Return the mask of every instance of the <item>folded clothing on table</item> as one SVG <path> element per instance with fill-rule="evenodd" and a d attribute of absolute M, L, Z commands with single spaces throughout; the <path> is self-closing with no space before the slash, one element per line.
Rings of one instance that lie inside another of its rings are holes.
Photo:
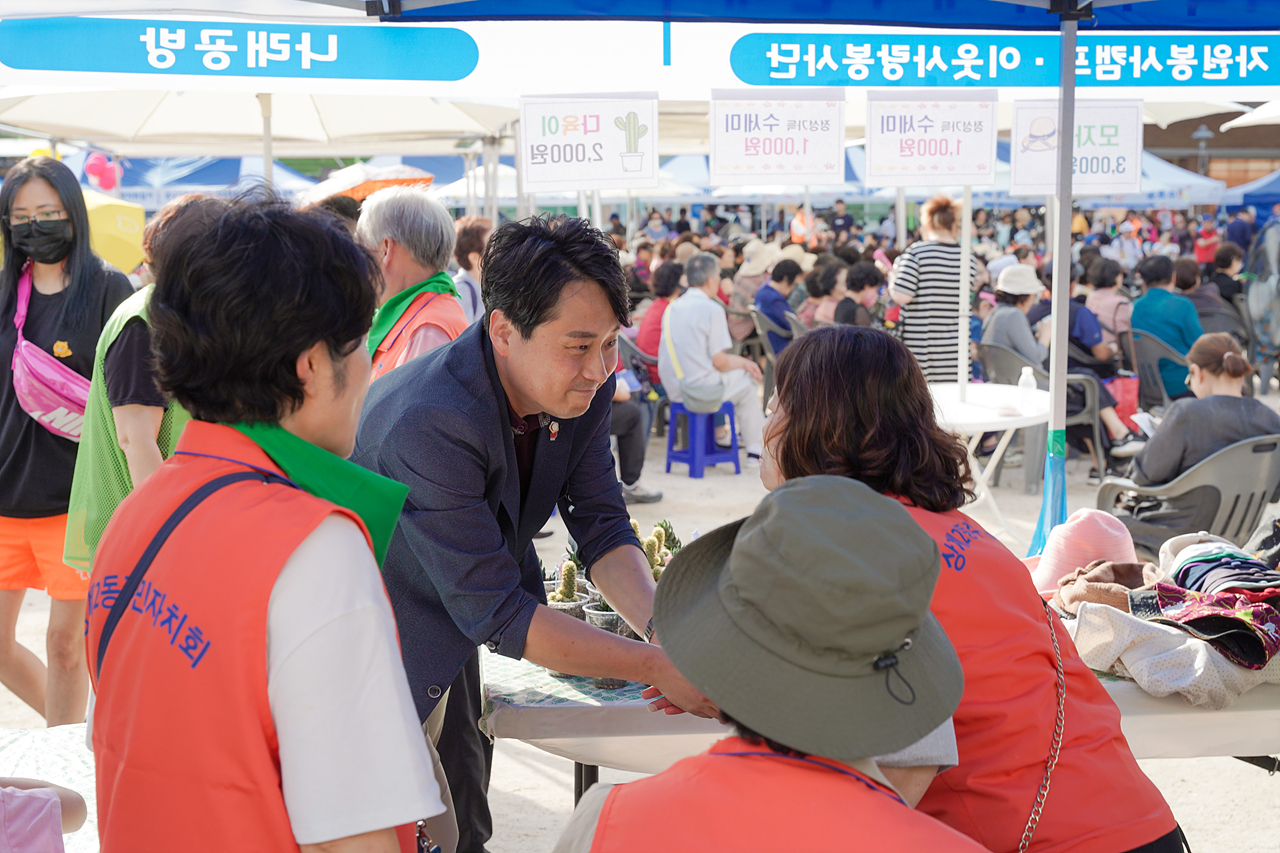
<path fill-rule="evenodd" d="M 1132 590 L 1129 594 L 1129 612 L 1137 618 L 1174 625 L 1209 643 L 1229 661 L 1251 670 L 1262 670 L 1280 649 L 1280 614 L 1275 605 L 1280 604 L 1280 596 L 1263 601 L 1251 601 L 1248 597 L 1229 592 L 1201 593 L 1165 583 L 1158 583 L 1151 589 Z"/>

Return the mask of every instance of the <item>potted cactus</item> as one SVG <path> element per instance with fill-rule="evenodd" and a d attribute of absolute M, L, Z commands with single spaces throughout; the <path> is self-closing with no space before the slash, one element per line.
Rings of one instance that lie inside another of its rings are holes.
<path fill-rule="evenodd" d="M 638 172 L 642 170 L 644 154 L 639 151 L 639 141 L 648 131 L 648 127 L 639 123 L 639 118 L 636 112 L 632 111 L 624 117 L 615 117 L 615 125 L 626 134 L 626 152 L 620 154 L 624 172 Z"/>
<path fill-rule="evenodd" d="M 578 582 L 575 563 L 567 560 L 560 566 L 560 580 L 558 584 L 550 581 L 544 582 L 547 589 L 547 606 L 576 618 L 585 620 L 584 608 L 588 603 L 588 597 L 586 593 L 578 591 Z M 548 675 L 559 678 L 570 678 L 570 674 L 560 672 L 547 668 Z"/>

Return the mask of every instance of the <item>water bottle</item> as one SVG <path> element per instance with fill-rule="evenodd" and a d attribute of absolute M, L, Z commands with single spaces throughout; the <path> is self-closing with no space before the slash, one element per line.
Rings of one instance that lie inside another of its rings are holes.
<path fill-rule="evenodd" d="M 1019 389 L 1020 408 L 1024 414 L 1030 414 L 1037 408 L 1035 392 L 1038 386 L 1032 366 L 1023 366 L 1017 385 Z"/>

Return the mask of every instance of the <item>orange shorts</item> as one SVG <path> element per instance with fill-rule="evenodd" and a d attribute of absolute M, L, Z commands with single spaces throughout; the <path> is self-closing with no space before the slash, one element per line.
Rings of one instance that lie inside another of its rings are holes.
<path fill-rule="evenodd" d="M 90 578 L 62 562 L 68 516 L 64 514 L 57 516 L 33 519 L 0 517 L 0 590 L 23 589 L 37 589 L 45 591 L 54 599 L 63 600 L 86 599 Z"/>

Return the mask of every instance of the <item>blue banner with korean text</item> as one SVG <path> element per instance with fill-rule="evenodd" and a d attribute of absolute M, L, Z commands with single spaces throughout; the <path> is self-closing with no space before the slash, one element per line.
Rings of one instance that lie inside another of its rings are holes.
<path fill-rule="evenodd" d="M 12 68 L 55 71 L 280 77 L 451 81 L 465 78 L 477 67 L 479 52 L 475 41 L 463 30 L 448 28 L 289 25 L 285 24 L 73 18 L 14 19 L 0 21 L 0 62 Z"/>
<path fill-rule="evenodd" d="M 749 85 L 962 87 L 991 86 L 1057 87 L 1059 80 L 1059 36 L 1053 35 L 852 34 L 848 35 L 759 33 L 742 36 L 732 48 L 730 60 L 734 75 Z M 1158 35 L 1131 36 L 1122 33 L 1080 34 L 1075 65 L 1078 86 L 1243 86 L 1280 85 L 1280 40 L 1274 34 Z"/>

